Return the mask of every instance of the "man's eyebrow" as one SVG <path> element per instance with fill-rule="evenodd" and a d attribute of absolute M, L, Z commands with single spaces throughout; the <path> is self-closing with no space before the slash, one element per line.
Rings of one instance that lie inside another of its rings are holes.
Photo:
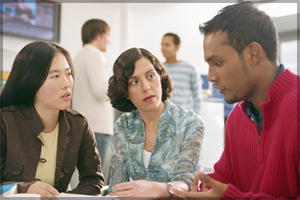
<path fill-rule="evenodd" d="M 211 56 L 204 61 L 209 62 L 214 59 L 220 56 L 214 55 L 212 56 Z"/>

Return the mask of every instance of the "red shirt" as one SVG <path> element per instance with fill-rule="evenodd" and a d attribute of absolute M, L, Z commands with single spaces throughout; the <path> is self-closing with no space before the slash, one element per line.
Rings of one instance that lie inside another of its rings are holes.
<path fill-rule="evenodd" d="M 222 197 L 286 197 L 295 198 L 300 196 L 299 191 L 300 170 L 298 149 L 300 145 L 297 142 L 297 126 L 300 118 L 297 119 L 297 111 L 300 107 L 297 103 L 297 92 L 300 88 L 299 84 L 300 78 L 287 69 L 274 81 L 269 90 L 267 96 L 267 101 L 261 103 L 263 119 L 263 128 L 260 137 L 258 126 L 246 115 L 246 101 L 239 102 L 229 116 L 227 121 L 225 135 L 225 149 L 220 159 L 214 166 L 215 172 L 209 175 L 213 178 L 229 185 Z M 297 78 L 298 80 L 298 88 L 297 85 Z"/>

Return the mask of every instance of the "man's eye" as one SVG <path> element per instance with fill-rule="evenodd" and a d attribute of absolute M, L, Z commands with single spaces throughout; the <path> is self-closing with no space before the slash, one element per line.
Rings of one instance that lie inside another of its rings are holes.
<path fill-rule="evenodd" d="M 220 66 L 221 62 L 219 61 L 217 62 L 215 62 L 214 65 L 219 66 Z"/>

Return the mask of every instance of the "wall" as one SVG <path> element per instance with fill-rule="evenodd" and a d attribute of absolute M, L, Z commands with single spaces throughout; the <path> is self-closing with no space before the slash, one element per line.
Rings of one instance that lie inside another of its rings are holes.
<path fill-rule="evenodd" d="M 160 3 L 159 5 L 155 4 L 144 3 L 142 4 L 131 4 L 133 25 L 132 30 L 132 34 L 130 40 L 131 41 L 130 46 L 134 46 L 146 48 L 162 61 L 165 60 L 161 52 L 161 40 L 164 34 L 168 32 L 173 32 L 179 35 L 181 39 L 181 46 L 178 53 L 178 58 L 192 63 L 196 65 L 201 74 L 207 74 L 208 66 L 204 61 L 203 56 L 203 36 L 199 30 L 199 24 L 207 21 L 213 17 L 221 8 L 230 4 L 224 3 L 213 4 L 209 3 Z"/>

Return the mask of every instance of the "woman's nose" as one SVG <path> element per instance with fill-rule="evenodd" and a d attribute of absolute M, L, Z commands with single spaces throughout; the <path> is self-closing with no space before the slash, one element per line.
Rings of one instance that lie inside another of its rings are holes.
<path fill-rule="evenodd" d="M 143 84 L 143 90 L 145 91 L 150 90 L 151 87 L 150 86 L 147 81 L 144 81 Z"/>
<path fill-rule="evenodd" d="M 72 84 L 73 80 L 74 79 L 70 76 L 64 76 L 63 80 L 62 81 L 62 88 L 70 88 Z"/>

